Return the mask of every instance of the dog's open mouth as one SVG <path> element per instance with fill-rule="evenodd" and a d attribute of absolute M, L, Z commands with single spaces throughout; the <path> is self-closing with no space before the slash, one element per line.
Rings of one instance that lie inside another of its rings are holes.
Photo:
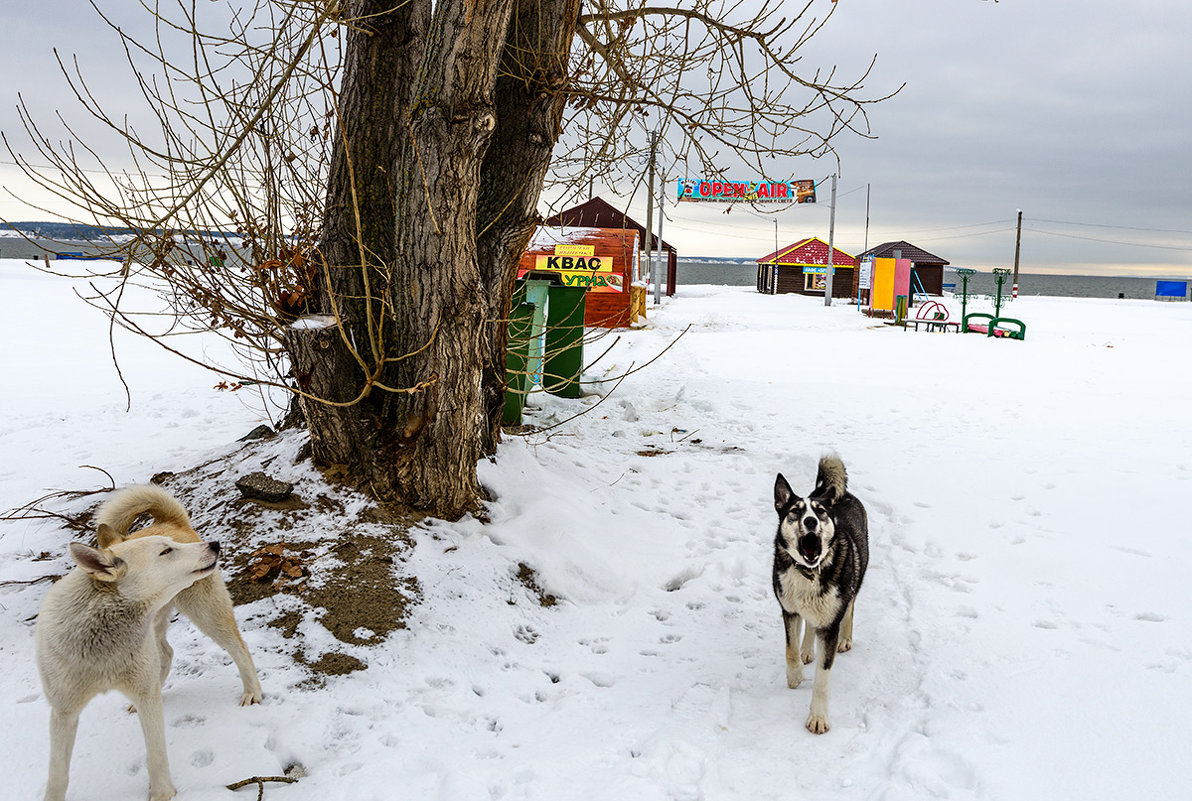
<path fill-rule="evenodd" d="M 211 562 L 207 565 L 203 567 L 197 569 L 192 573 L 199 574 L 206 574 L 214 571 L 217 565 L 218 559 L 213 558 Z"/>
<path fill-rule="evenodd" d="M 822 553 L 820 538 L 812 533 L 799 538 L 797 545 L 798 553 L 811 568 L 817 565 Z"/>

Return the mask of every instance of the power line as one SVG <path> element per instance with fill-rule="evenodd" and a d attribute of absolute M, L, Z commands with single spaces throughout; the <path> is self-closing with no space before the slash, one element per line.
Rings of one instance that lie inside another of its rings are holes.
<path fill-rule="evenodd" d="M 1015 221 L 1012 219 L 1001 219 L 997 220 L 978 223 L 923 229 L 913 230 L 908 233 L 928 233 L 936 231 L 944 231 L 965 229 L 983 227 L 993 225 L 1013 225 Z"/>
<path fill-rule="evenodd" d="M 1034 228 L 1027 228 L 1026 230 L 1046 235 L 1074 239 L 1133 247 L 1140 247 L 1188 252 L 1192 250 L 1192 245 L 1186 245 L 1182 246 L 1151 244 L 1136 242 L 1130 242 L 1076 235 Z"/>
<path fill-rule="evenodd" d="M 1192 230 L 1141 227 L 1091 223 L 1035 218 L 1028 218 L 1034 222 L 1070 225 L 1087 227 L 1117 229 L 1150 232 L 1187 234 L 1192 234 Z"/>
<path fill-rule="evenodd" d="M 939 236 L 933 236 L 915 235 L 914 231 L 908 233 L 917 239 L 930 242 L 960 238 L 975 237 L 1004 233 L 1015 230 L 1014 224 L 1010 224 L 1006 227 L 985 231 L 981 231 Z"/>

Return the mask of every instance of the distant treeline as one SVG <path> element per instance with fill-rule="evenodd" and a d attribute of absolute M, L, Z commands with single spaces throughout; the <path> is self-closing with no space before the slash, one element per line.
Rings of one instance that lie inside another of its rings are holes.
<path fill-rule="evenodd" d="M 112 237 L 137 235 L 138 231 L 125 227 L 102 226 L 63 222 L 13 222 L 0 224 L 0 230 L 11 230 L 28 237 L 62 241 L 103 241 Z M 220 238 L 237 235 L 220 231 L 185 231 L 174 232 L 188 237 L 197 236 L 208 238 Z"/>

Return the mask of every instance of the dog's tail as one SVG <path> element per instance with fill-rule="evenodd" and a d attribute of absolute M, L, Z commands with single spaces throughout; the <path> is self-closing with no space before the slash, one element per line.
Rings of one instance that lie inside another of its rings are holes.
<path fill-rule="evenodd" d="M 151 514 L 155 522 L 170 522 L 189 526 L 189 516 L 182 504 L 168 491 L 156 485 L 134 485 L 118 490 L 97 510 L 94 521 L 97 527 L 104 525 L 110 526 L 122 538 L 127 536 L 129 528 L 139 515 L 146 513 Z"/>
<path fill-rule="evenodd" d="M 810 496 L 831 503 L 839 500 L 845 493 L 847 489 L 847 471 L 841 459 L 834 454 L 823 456 L 819 462 L 815 488 Z"/>

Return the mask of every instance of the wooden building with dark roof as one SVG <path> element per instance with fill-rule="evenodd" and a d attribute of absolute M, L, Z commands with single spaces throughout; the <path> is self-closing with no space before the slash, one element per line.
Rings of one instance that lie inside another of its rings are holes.
<path fill-rule="evenodd" d="M 824 296 L 826 283 L 826 270 L 829 248 L 827 243 L 816 237 L 802 239 L 775 252 L 756 260 L 758 266 L 757 291 L 766 294 L 792 293 Z M 857 265 L 856 258 L 838 248 L 833 248 L 833 275 L 832 298 L 851 298 L 856 281 Z"/>
<path fill-rule="evenodd" d="M 586 202 L 559 212 L 541 223 L 545 227 L 570 227 L 616 229 L 632 229 L 638 232 L 637 242 L 643 257 L 643 268 L 648 269 L 644 264 L 647 233 L 645 227 L 628 216 L 625 211 L 616 208 L 600 197 L 595 197 Z M 651 232 L 651 249 L 657 251 L 660 241 L 662 250 L 666 254 L 666 266 L 663 288 L 667 296 L 675 295 L 677 267 L 677 250 L 664 240 L 660 240 L 656 232 Z"/>
<path fill-rule="evenodd" d="M 897 258 L 908 259 L 912 262 L 911 283 L 912 296 L 921 289 L 925 294 L 938 296 L 943 294 L 943 270 L 950 262 L 905 241 L 897 241 L 884 243 L 861 254 L 857 260 L 862 261 L 869 257 L 880 258 Z"/>

